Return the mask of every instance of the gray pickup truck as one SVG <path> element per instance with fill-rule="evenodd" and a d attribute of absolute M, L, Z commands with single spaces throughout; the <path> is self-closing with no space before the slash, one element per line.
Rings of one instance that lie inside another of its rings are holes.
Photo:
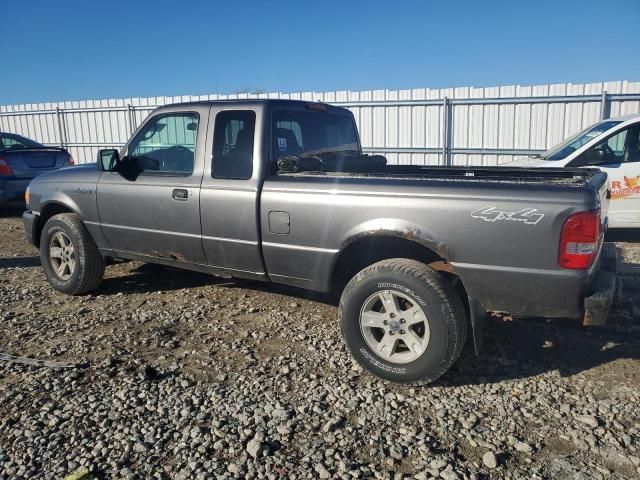
<path fill-rule="evenodd" d="M 594 169 L 542 169 L 387 165 L 384 157 L 363 155 L 354 118 L 348 110 L 324 104 L 299 101 L 253 100 L 245 101 L 184 103 L 158 108 L 144 122 L 122 150 L 100 150 L 97 162 L 42 175 L 31 182 L 23 222 L 30 241 L 39 248 L 45 274 L 53 287 L 67 294 L 83 294 L 99 287 L 107 259 L 129 259 L 152 262 L 224 276 L 270 281 L 322 292 L 341 291 L 340 318 L 344 339 L 353 356 L 369 371 L 390 381 L 427 384 L 440 376 L 459 358 L 469 327 L 477 350 L 481 339 L 481 327 L 487 312 L 507 312 L 515 317 L 557 317 L 580 319 L 589 325 L 604 323 L 616 292 L 615 249 L 603 243 L 610 194 L 606 174 Z"/>

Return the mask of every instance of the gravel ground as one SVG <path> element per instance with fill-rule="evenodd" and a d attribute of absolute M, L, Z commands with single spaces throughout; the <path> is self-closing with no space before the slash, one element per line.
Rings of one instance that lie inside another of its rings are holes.
<path fill-rule="evenodd" d="M 521 479 L 544 478 L 593 479 L 640 477 L 640 245 L 619 242 L 625 297 L 603 329 L 586 329 L 569 320 L 506 321 L 494 317 L 487 326 L 484 351 L 478 359 L 468 348 L 456 366 L 434 386 L 415 388 L 384 383 L 363 372 L 348 356 L 340 336 L 335 299 L 257 283 L 232 281 L 132 262 L 108 267 L 104 283 L 95 295 L 68 298 L 47 286 L 36 251 L 25 241 L 17 209 L 0 209 L 0 348 L 3 352 L 47 360 L 84 363 L 83 368 L 35 367 L 0 361 L 0 478 L 61 478 L 85 466 L 93 478 L 180 479 L 219 478 L 506 478 Z"/>

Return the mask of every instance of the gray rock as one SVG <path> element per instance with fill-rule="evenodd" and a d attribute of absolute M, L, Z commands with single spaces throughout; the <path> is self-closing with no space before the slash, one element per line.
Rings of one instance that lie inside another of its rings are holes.
<path fill-rule="evenodd" d="M 317 464 L 315 467 L 315 471 L 316 471 L 320 479 L 327 479 L 331 478 L 331 475 L 329 471 L 321 464 Z"/>
<path fill-rule="evenodd" d="M 598 423 L 597 419 L 593 416 L 589 415 L 579 415 L 575 417 L 577 421 L 578 421 L 588 426 L 593 429 L 597 428 L 599 424 Z"/>
<path fill-rule="evenodd" d="M 444 471 L 440 472 L 440 477 L 444 480 L 460 480 L 460 475 L 456 472 L 455 472 L 451 466 L 450 464 Z"/>
<path fill-rule="evenodd" d="M 256 439 L 252 439 L 252 440 L 248 442 L 246 449 L 250 456 L 254 458 L 255 458 L 259 457 L 262 452 L 262 443 Z"/>
<path fill-rule="evenodd" d="M 529 453 L 533 451 L 533 448 L 527 443 L 519 441 L 514 442 L 514 448 L 519 452 L 525 453 Z"/>
<path fill-rule="evenodd" d="M 486 467 L 491 469 L 496 468 L 498 464 L 496 456 L 494 452 L 490 451 L 488 451 L 483 455 L 482 459 L 483 463 Z"/>
<path fill-rule="evenodd" d="M 286 410 L 282 409 L 275 409 L 271 412 L 271 416 L 275 419 L 282 420 L 286 420 L 289 418 L 289 414 Z"/>

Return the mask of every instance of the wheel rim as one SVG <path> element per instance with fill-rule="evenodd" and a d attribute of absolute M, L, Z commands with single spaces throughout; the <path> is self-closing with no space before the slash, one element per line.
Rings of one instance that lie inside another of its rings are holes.
<path fill-rule="evenodd" d="M 51 266 L 57 277 L 64 281 L 68 280 L 74 273 L 76 264 L 75 257 L 75 253 L 73 244 L 67 235 L 61 231 L 57 231 L 51 238 L 49 242 L 49 261 Z"/>
<path fill-rule="evenodd" d="M 392 363 L 409 363 L 419 358 L 426 350 L 429 342 L 430 332 L 428 321 L 423 309 L 413 300 L 402 292 L 391 290 L 383 290 L 373 294 L 365 301 L 361 310 L 359 319 L 361 331 L 367 345 L 380 357 Z"/>

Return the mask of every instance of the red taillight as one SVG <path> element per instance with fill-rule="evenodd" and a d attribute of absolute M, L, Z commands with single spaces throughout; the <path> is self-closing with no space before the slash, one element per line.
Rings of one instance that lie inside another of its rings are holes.
<path fill-rule="evenodd" d="M 72 166 L 75 165 L 75 162 L 72 156 L 70 154 L 68 160 L 68 165 Z"/>
<path fill-rule="evenodd" d="M 12 176 L 13 172 L 10 166 L 4 158 L 0 154 L 0 176 Z"/>
<path fill-rule="evenodd" d="M 598 211 L 592 211 L 588 212 L 581 212 L 571 215 L 565 222 L 562 229 L 560 243 L 559 265 L 564 268 L 569 269 L 587 269 L 593 262 L 596 257 L 597 253 L 600 235 L 600 216 Z"/>

